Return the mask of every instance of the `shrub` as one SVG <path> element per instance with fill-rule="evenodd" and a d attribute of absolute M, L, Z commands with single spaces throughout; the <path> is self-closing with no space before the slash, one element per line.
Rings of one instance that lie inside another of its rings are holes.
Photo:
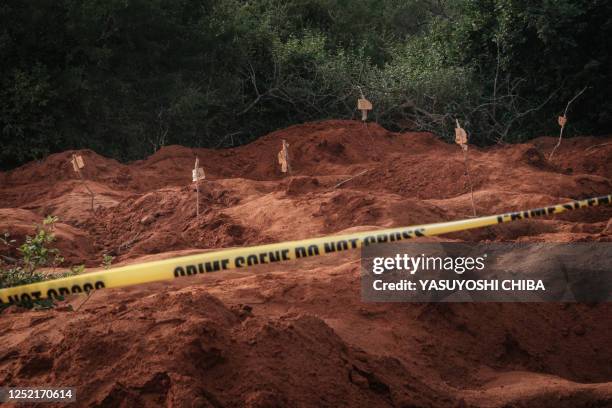
<path fill-rule="evenodd" d="M 108 269 L 110 268 L 115 257 L 108 254 L 105 254 L 104 253 L 103 258 L 101 265 L 104 269 Z"/>
<path fill-rule="evenodd" d="M 41 272 L 38 268 L 59 266 L 65 261 L 58 249 L 50 246 L 57 240 L 54 233 L 55 224 L 59 219 L 54 216 L 47 216 L 42 223 L 37 225 L 34 236 L 26 236 L 24 243 L 17 247 L 17 251 L 20 256 L 17 260 L 9 256 L 1 256 L 0 261 L 0 289 L 34 283 L 46 280 L 75 275 L 84 271 L 84 265 L 72 266 L 70 271 L 59 274 L 48 274 Z M 25 307 L 53 307 L 53 299 L 43 299 L 26 303 L 22 301 L 19 305 Z M 0 241 L 6 252 L 13 248 L 16 240 L 10 238 L 10 233 L 5 232 Z"/>

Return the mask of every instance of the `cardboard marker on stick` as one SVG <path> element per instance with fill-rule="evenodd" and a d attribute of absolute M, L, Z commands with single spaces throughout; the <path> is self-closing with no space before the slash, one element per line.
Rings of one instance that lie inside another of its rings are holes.
<path fill-rule="evenodd" d="M 362 113 L 362 121 L 366 123 L 367 117 L 367 112 L 373 109 L 372 103 L 368 100 L 366 98 L 360 86 L 357 86 L 358 89 L 360 94 L 360 97 L 357 102 L 357 109 L 361 111 Z"/>
<path fill-rule="evenodd" d="M 368 111 L 369 111 L 373 109 L 372 103 L 363 97 L 359 99 L 358 100 L 358 108 L 362 113 L 362 121 L 366 122 Z"/>
<path fill-rule="evenodd" d="M 367 119 L 368 111 L 372 110 L 373 106 L 371 102 L 367 100 L 360 86 L 356 86 L 360 94 L 360 98 L 358 98 L 357 105 L 357 109 L 362 112 L 362 122 L 366 131 L 372 142 L 372 149 L 375 155 L 375 160 L 381 160 L 377 151 L 376 145 L 367 125 Z"/>
<path fill-rule="evenodd" d="M 461 127 L 458 121 L 458 119 L 456 119 L 455 138 L 455 143 L 460 145 L 462 149 L 462 150 L 467 151 L 468 147 L 467 142 L 467 134 L 465 130 Z"/>
<path fill-rule="evenodd" d="M 361 112 L 361 121 L 364 122 L 369 119 L 368 118 L 368 111 L 372 110 L 372 102 L 368 101 L 363 93 L 363 91 L 359 85 L 357 85 L 357 89 L 359 89 L 359 94 L 362 98 L 357 99 L 357 107 Z"/>
<path fill-rule="evenodd" d="M 192 181 L 197 184 L 196 185 L 196 216 L 199 217 L 199 183 L 200 181 L 205 179 L 205 173 L 203 168 L 199 166 L 199 159 L 200 158 L 196 157 L 194 168 L 192 171 Z"/>
<path fill-rule="evenodd" d="M 203 168 L 199 166 L 199 160 L 200 159 L 196 158 L 195 166 L 193 170 L 192 171 L 192 180 L 193 182 L 197 182 L 205 179 L 205 173 Z"/>
<path fill-rule="evenodd" d="M 80 155 L 73 154 L 72 157 L 71 162 L 73 166 L 73 170 L 77 173 L 80 173 L 80 169 L 84 168 L 85 165 L 82 156 Z"/>
<path fill-rule="evenodd" d="M 91 197 L 91 211 L 94 212 L 94 194 L 87 184 L 81 172 L 85 165 L 82 155 L 72 154 L 70 162 L 71 162 L 74 171 L 82 182 L 85 187 L 88 191 Z"/>
<path fill-rule="evenodd" d="M 474 200 L 473 189 L 471 179 L 469 172 L 468 157 L 468 138 L 467 133 L 460 125 L 458 119 L 456 119 L 455 138 L 455 143 L 459 145 L 463 151 L 465 167 L 465 173 L 467 177 L 470 189 L 472 206 L 473 210 L 473 215 L 477 216 Z"/>
<path fill-rule="evenodd" d="M 283 139 L 282 142 L 282 147 L 278 154 L 278 161 L 282 172 L 291 174 L 291 169 L 290 158 L 288 149 L 289 145 L 285 139 Z"/>
<path fill-rule="evenodd" d="M 558 117 L 558 122 L 559 126 L 563 128 L 566 125 L 567 121 L 567 117 L 564 115 Z"/>
<path fill-rule="evenodd" d="M 567 116 L 570 105 L 587 90 L 588 86 L 585 86 L 582 90 L 577 93 L 567 104 L 563 114 L 564 115 L 558 116 L 558 123 L 560 127 L 560 132 L 558 140 L 556 144 L 553 148 L 548 158 L 549 161 L 551 161 L 557 148 L 560 146 L 562 139 L 565 127 L 568 121 Z"/>

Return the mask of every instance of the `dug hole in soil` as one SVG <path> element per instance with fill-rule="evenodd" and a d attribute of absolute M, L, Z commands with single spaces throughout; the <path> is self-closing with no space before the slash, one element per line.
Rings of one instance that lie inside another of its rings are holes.
<path fill-rule="evenodd" d="M 357 251 L 301 261 L 97 292 L 77 311 L 84 298 L 71 297 L 52 310 L 28 311 L 11 306 L 0 315 L 0 385 L 5 386 L 76 386 L 78 406 L 268 407 L 304 406 L 485 407 L 612 407 L 612 305 L 603 304 L 378 304 L 361 302 Z M 115 256 L 114 264 L 127 264 L 221 248 L 306 238 L 332 233 L 462 219 L 473 213 L 461 149 L 427 133 L 392 133 L 377 125 L 351 121 L 326 121 L 289 127 L 237 148 L 216 150 L 166 146 L 145 160 L 122 164 L 88 150 L 63 152 L 0 174 L 0 232 L 9 231 L 19 240 L 33 231 L 33 225 L 49 214 L 58 215 L 57 244 L 68 264 L 85 264 L 90 272 L 101 265 L 103 254 Z M 563 140 L 551 164 L 546 160 L 557 139 L 543 136 L 524 144 L 470 149 L 470 171 L 478 215 L 487 215 L 611 193 L 612 189 L 612 145 L 609 138 L 581 137 Z M 611 207 L 603 207 L 431 238 L 440 241 L 604 242 L 612 241 Z M 200 214 L 197 218 L 191 172 L 196 156 L 207 173 L 200 190 Z M 84 156 L 83 176 L 95 196 L 95 213 L 90 212 L 90 194 L 73 172 L 69 160 L 74 152 Z M 280 173 L 276 159 L 283 138 L 290 144 L 292 175 Z"/>

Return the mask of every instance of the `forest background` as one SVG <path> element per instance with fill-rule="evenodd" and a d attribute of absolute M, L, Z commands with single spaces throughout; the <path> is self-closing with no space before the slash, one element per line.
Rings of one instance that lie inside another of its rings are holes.
<path fill-rule="evenodd" d="M 168 144 L 204 147 L 226 147 L 246 143 L 275 129 L 302 122 L 334 118 L 359 118 L 355 100 L 363 94 L 375 105 L 369 118 L 392 130 L 427 130 L 449 140 L 457 117 L 477 145 L 518 142 L 541 135 L 558 133 L 557 116 L 563 113 L 568 101 L 586 87 L 584 93 L 572 104 L 565 135 L 609 134 L 612 127 L 612 62 L 610 56 L 612 32 L 612 2 L 599 0 L 230 0 L 4 0 L 0 8 L 0 169 L 9 169 L 59 150 L 88 148 L 123 161 L 141 158 Z"/>

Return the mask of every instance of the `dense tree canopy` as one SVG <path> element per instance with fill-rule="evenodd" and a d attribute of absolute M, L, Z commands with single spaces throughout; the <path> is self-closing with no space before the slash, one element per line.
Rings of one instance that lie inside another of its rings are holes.
<path fill-rule="evenodd" d="M 521 140 L 555 130 L 555 119 L 575 93 L 588 87 L 571 111 L 569 133 L 609 133 L 612 126 L 612 72 L 608 41 L 612 34 L 612 3 L 602 0 L 238 0 L 5 0 L 0 7 L 0 143 L 0 168 L 10 168 L 53 151 L 87 147 L 122 160 L 137 159 L 167 143 L 214 147 L 246 142 L 274 129 L 307 120 L 356 117 L 355 100 L 362 92 L 375 103 L 374 119 L 387 127 L 431 130 L 447 138 L 455 117 L 460 118 L 476 142 L 483 144 Z"/>

